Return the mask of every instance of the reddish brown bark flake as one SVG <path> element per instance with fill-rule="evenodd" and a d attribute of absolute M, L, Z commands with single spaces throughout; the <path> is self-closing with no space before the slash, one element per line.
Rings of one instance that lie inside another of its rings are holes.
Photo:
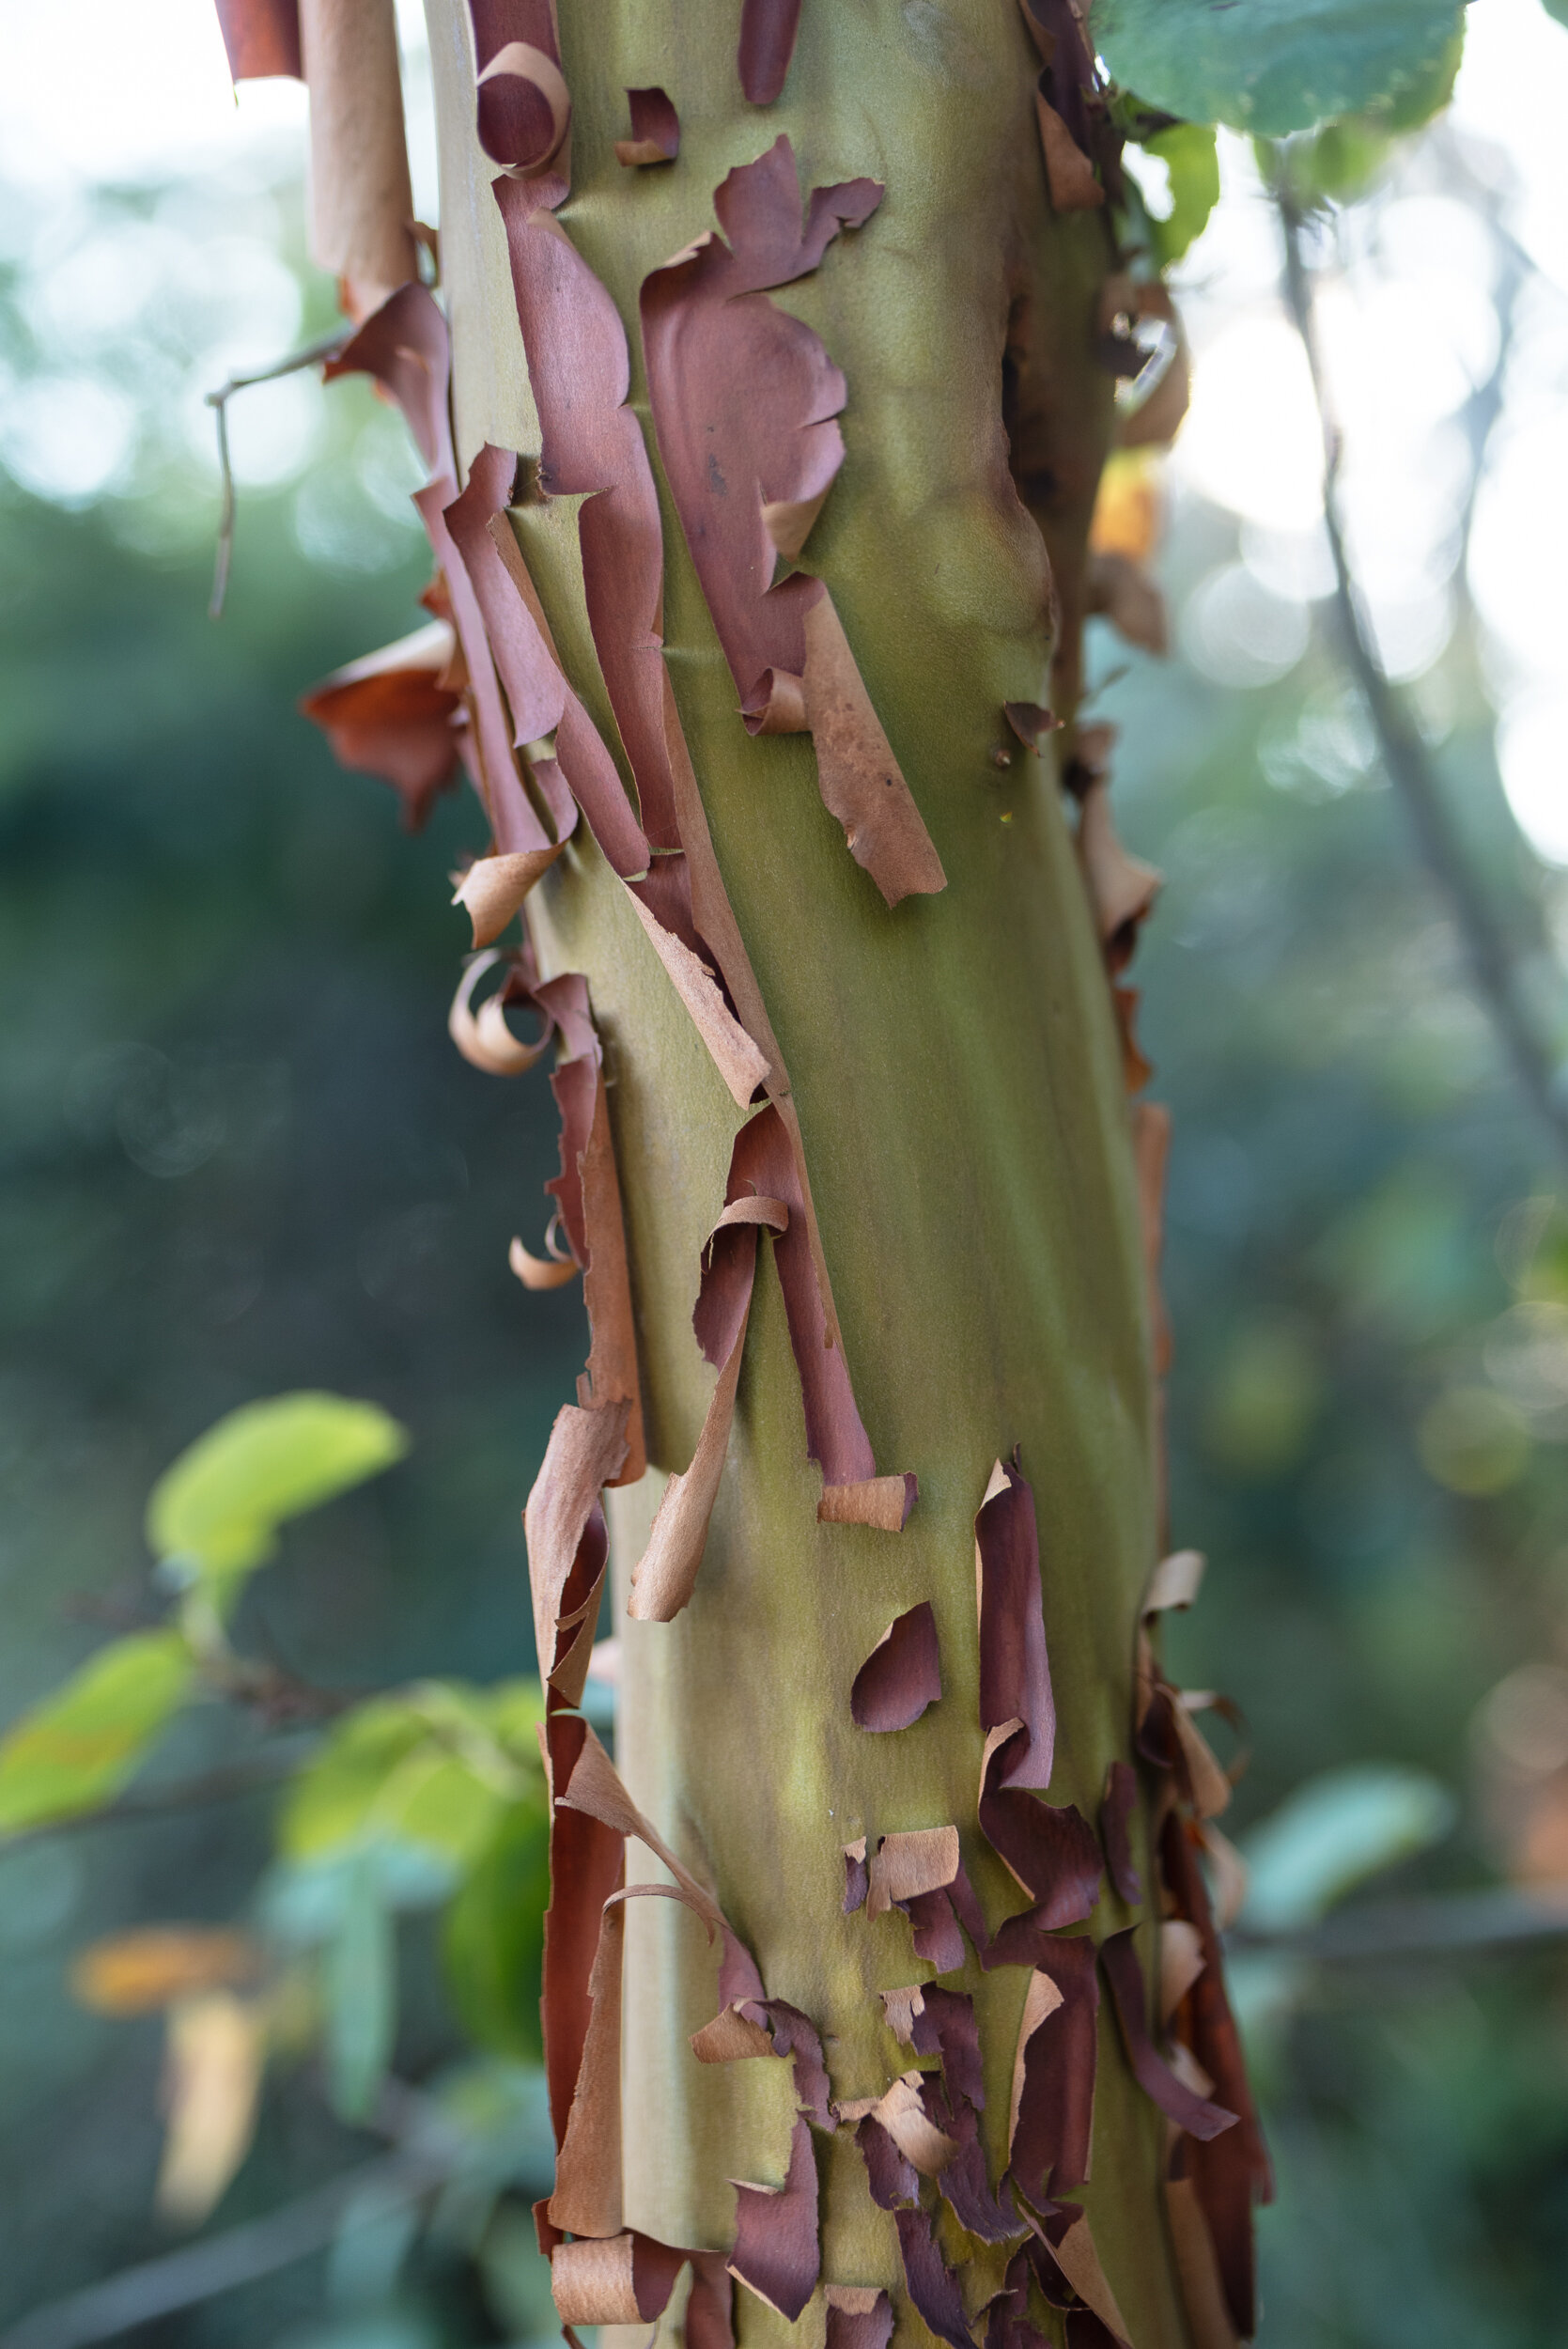
<path fill-rule="evenodd" d="M 929 2329 L 953 2349 L 974 2349 L 956 2278 L 946 2266 L 935 2239 L 930 2217 L 924 2210 L 898 2208 L 894 2212 L 906 2280 L 911 2301 Z"/>
<path fill-rule="evenodd" d="M 677 160 L 680 143 L 680 125 L 675 106 L 661 86 L 627 89 L 631 129 L 631 138 L 614 142 L 616 160 L 626 167 L 653 166 Z"/>
<path fill-rule="evenodd" d="M 1024 2195 L 1035 2205 L 1080 2186 L 1089 2176 L 1096 2066 L 1096 2021 L 1099 2002 L 1094 1945 L 1087 1937 L 1063 1937 L 1042 1951 L 1026 2002 L 1016 2060 L 1009 2142 L 1011 2170 Z"/>
<path fill-rule="evenodd" d="M 859 1727 L 875 1732 L 889 1732 L 909 1727 L 942 1693 L 935 1615 L 929 1602 L 922 1602 L 893 1621 L 855 1676 L 850 1698 L 851 1716 Z"/>
<path fill-rule="evenodd" d="M 481 148 L 491 160 L 531 180 L 532 201 L 554 204 L 562 201 L 569 187 L 570 98 L 562 71 L 553 0 L 469 0 L 475 41 L 477 130 Z"/>
<path fill-rule="evenodd" d="M 783 2188 L 769 2188 L 737 2181 L 737 2235 L 728 2262 L 730 2273 L 792 2324 L 800 2314 L 816 2285 L 820 2271 L 817 2174 L 808 2123 L 798 2116 L 793 2128 L 788 2171 Z"/>
<path fill-rule="evenodd" d="M 1020 1722 L 1003 1722 L 987 1735 L 977 1813 L 981 1829 L 1014 1875 L 1037 1905 L 1028 1921 L 1037 1928 L 1053 1928 L 1085 1921 L 1098 1898 L 1102 1868 L 1097 1840 L 1074 1805 L 1049 1806 L 1032 1793 L 1009 1782 L 1009 1766 L 1015 1754 L 1021 1764 L 1029 1733 Z"/>
<path fill-rule="evenodd" d="M 216 10 L 233 81 L 286 75 L 299 79 L 302 71 L 298 0 L 215 0 Z"/>
<path fill-rule="evenodd" d="M 1100 1812 L 1101 1837 L 1111 1882 L 1119 1896 L 1131 1906 L 1141 1900 L 1141 1879 L 1133 1860 L 1128 1829 L 1138 1793 L 1136 1774 L 1129 1764 L 1119 1760 L 1110 1763 Z"/>
<path fill-rule="evenodd" d="M 850 848 L 892 905 L 909 893 L 940 890 L 946 877 L 875 713 L 824 582 L 798 571 L 773 585 L 778 560 L 797 555 L 844 459 L 844 443 L 835 419 L 847 396 L 844 379 L 815 332 L 768 300 L 766 292 L 811 272 L 842 227 L 862 226 L 881 200 L 881 185 L 864 179 L 813 191 L 803 232 L 795 158 L 785 137 L 754 163 L 732 171 L 715 194 L 715 209 L 729 243 L 709 232 L 644 282 L 641 308 L 651 411 L 676 508 L 751 732 L 812 731 L 823 800 L 844 826 Z"/>
<path fill-rule="evenodd" d="M 599 1498 L 603 1486 L 615 1479 L 627 1455 L 628 1402 L 619 1401 L 597 1409 L 567 1406 L 559 1412 L 524 1514 L 539 1675 L 551 1690 L 569 1706 L 580 1702 L 592 1644 L 608 1549 Z"/>
<path fill-rule="evenodd" d="M 1144 1978 L 1134 1942 L 1136 1928 L 1130 1927 L 1107 1937 L 1100 1947 L 1100 1962 L 1111 1993 L 1128 2059 L 1140 2085 L 1170 2120 L 1200 2140 L 1208 2140 L 1234 2127 L 1238 2115 L 1200 2095 L 1179 2079 L 1155 2046 L 1149 2028 Z"/>
<path fill-rule="evenodd" d="M 980 1651 L 980 1725 L 987 1735 L 1011 1722 L 1026 1734 L 1012 1735 L 997 1752 L 994 1786 L 1046 1789 L 1053 1771 L 1055 1712 L 1044 1622 L 1038 1535 L 1032 1491 L 1020 1472 L 1016 1451 L 1011 1463 L 996 1462 L 974 1524 Z"/>
<path fill-rule="evenodd" d="M 396 643 L 335 671 L 301 698 L 300 711 L 320 726 L 341 766 L 381 776 L 398 792 L 405 828 L 414 832 L 422 827 L 437 796 L 456 780 L 459 760 L 454 723 L 461 708 L 461 692 L 444 681 L 452 668 L 455 639 L 449 624 L 435 621 Z"/>
<path fill-rule="evenodd" d="M 640 426 L 629 406 L 629 363 L 625 332 L 612 297 L 527 182 L 502 178 L 493 186 L 507 235 L 515 297 L 542 435 L 538 487 L 545 495 L 583 495 L 577 525 L 589 624 L 607 690 L 637 786 L 643 827 L 654 848 L 672 851 L 682 846 L 675 814 L 675 785 L 665 727 L 665 682 L 660 633 L 663 578 L 662 537 L 658 498 Z"/>
<path fill-rule="evenodd" d="M 737 68 L 746 101 L 758 106 L 772 104 L 782 93 L 797 37 L 801 0 L 742 0 Z"/>
<path fill-rule="evenodd" d="M 888 2349 L 893 2324 L 893 2311 L 889 2295 L 874 2287 L 829 2286 L 826 2295 L 826 2349 Z"/>

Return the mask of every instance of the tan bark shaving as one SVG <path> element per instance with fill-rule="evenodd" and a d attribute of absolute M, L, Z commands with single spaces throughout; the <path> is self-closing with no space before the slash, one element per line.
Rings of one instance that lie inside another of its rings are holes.
<path fill-rule="evenodd" d="M 316 262 L 339 279 L 344 309 L 357 322 L 368 317 L 400 286 L 417 277 L 417 248 L 412 228 L 413 208 L 406 148 L 396 24 L 392 0 L 299 0 L 302 65 L 310 98 L 311 254 Z"/>
<path fill-rule="evenodd" d="M 928 1829 L 896 1832 L 881 1838 L 869 1861 L 867 1913 L 872 1919 L 887 1912 L 891 1905 L 947 1887 L 957 1875 L 960 1859 L 957 1827 L 948 1825 Z"/>
<path fill-rule="evenodd" d="M 452 904 L 465 907 L 473 926 L 473 946 L 477 951 L 492 944 L 521 908 L 532 887 L 559 855 L 563 843 L 540 849 L 491 855 L 475 860 L 458 882 Z"/>

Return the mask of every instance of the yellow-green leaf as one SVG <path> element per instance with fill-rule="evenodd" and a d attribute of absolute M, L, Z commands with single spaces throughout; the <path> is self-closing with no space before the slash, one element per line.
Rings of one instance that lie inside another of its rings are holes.
<path fill-rule="evenodd" d="M 244 1406 L 219 1421 L 183 1453 L 153 1486 L 147 1516 L 147 1538 L 159 1558 L 177 1563 L 190 1579 L 220 1579 L 250 1570 L 273 1553 L 278 1527 L 287 1519 L 319 1505 L 391 1466 L 407 1453 L 409 1439 L 401 1426 L 375 1404 L 303 1390 Z"/>
<path fill-rule="evenodd" d="M 100 1651 L 61 1688 L 21 1719 L 0 1743 L 0 1834 L 16 1833 L 93 1810 L 116 1796 L 188 1693 L 193 1669 L 192 1652 L 178 1630 L 161 1630 L 132 1635 Z"/>

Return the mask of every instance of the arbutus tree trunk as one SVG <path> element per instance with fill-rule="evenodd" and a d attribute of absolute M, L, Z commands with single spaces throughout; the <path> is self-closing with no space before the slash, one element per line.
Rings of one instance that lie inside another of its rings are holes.
<path fill-rule="evenodd" d="M 1228 1790 L 1189 1714 L 1160 1676 L 1146 1626 L 1195 1594 L 1197 1561 L 1163 1556 L 1157 1202 L 1164 1142 L 1118 977 L 1155 887 L 1110 830 L 1103 732 L 1075 726 L 1091 518 L 1134 320 L 1169 305 L 1122 278 L 1103 200 L 1117 151 L 1069 0 L 428 0 L 442 182 L 439 294 L 385 282 L 402 220 L 383 134 L 390 0 L 305 0 L 318 238 L 362 331 L 330 372 L 364 366 L 405 407 L 431 474 L 419 501 L 441 569 L 433 630 L 313 698 L 344 756 L 391 774 L 417 811 L 460 751 L 494 836 L 461 889 L 481 948 L 453 1011 L 461 1048 L 502 1075 L 537 1057 L 504 1007 L 531 1007 L 556 1048 L 564 1152 L 550 1247 L 513 1251 L 529 1287 L 585 1271 L 593 1352 L 529 1500 L 527 1526 L 555 1810 L 544 2032 L 561 2161 L 539 2227 L 567 2322 L 681 2326 L 695 2349 L 809 2334 L 839 2349 L 905 2341 L 1219 2345 L 1251 2331 L 1250 2205 L 1268 2182 L 1227 2008 L 1200 1852 Z M 596 1629 L 620 1644 L 616 1767 L 575 1712 Z M 292 8 L 225 1 L 225 32 L 288 70 Z"/>

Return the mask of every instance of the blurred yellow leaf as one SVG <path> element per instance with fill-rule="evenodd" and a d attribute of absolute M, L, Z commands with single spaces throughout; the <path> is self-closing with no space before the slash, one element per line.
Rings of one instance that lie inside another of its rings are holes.
<path fill-rule="evenodd" d="M 1147 451 L 1132 450 L 1111 454 L 1102 473 L 1090 529 L 1090 549 L 1096 554 L 1119 554 L 1141 566 L 1151 558 L 1159 541 L 1163 521 L 1163 498 L 1158 462 Z"/>
<path fill-rule="evenodd" d="M 260 1952 L 248 1936 L 236 1930 L 177 1926 L 140 1929 L 106 1937 L 80 1952 L 71 1968 L 70 1987 L 79 2002 L 96 2013 L 125 2017 L 151 2012 L 199 1994 L 253 1981 L 260 1970 Z"/>
<path fill-rule="evenodd" d="M 166 2136 L 156 2192 L 158 2212 L 178 2225 L 195 2226 L 208 2216 L 240 2168 L 254 2136 L 264 2052 L 264 2027 L 260 2010 L 223 1989 L 177 2002 L 169 2014 L 164 2088 Z"/>

